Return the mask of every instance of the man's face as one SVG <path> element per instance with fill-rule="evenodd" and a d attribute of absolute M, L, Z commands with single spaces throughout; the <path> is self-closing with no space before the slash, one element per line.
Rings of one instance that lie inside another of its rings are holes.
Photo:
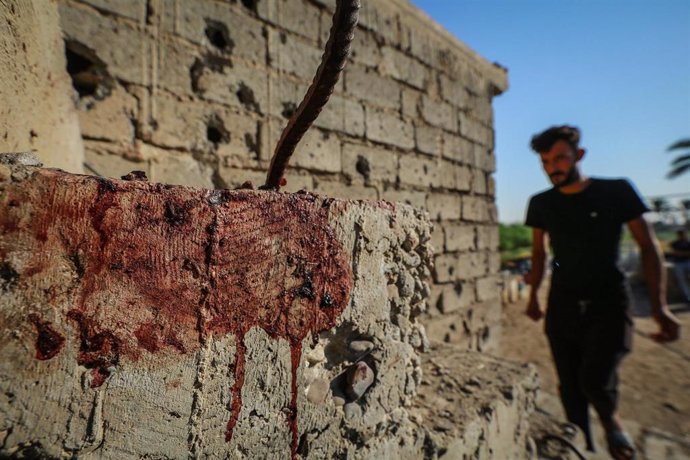
<path fill-rule="evenodd" d="M 576 181 L 579 177 L 579 173 L 576 164 L 585 152 L 581 149 L 576 150 L 564 140 L 558 140 L 551 149 L 545 152 L 540 152 L 540 156 L 543 168 L 552 183 L 556 187 L 562 187 L 570 184 Z"/>

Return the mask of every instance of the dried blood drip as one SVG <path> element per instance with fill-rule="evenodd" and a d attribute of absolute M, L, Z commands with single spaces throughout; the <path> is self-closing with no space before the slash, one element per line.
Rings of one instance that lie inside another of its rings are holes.
<path fill-rule="evenodd" d="M 8 186 L 0 198 L 0 234 L 20 233 L 10 241 L 30 241 L 32 258 L 22 278 L 40 277 L 44 271 L 67 264 L 74 268 L 76 282 L 73 307 L 65 315 L 78 334 L 78 363 L 92 370 L 92 387 L 101 385 L 116 367 L 153 353 L 187 353 L 196 351 L 212 337 L 234 334 L 236 345 L 232 399 L 226 437 L 230 441 L 242 407 L 241 393 L 246 365 L 245 334 L 258 326 L 272 337 L 287 339 L 291 349 L 291 398 L 287 420 L 292 431 L 291 454 L 297 456 L 297 378 L 302 342 L 308 336 L 333 327 L 349 300 L 352 283 L 351 265 L 328 222 L 330 200 L 321 200 L 308 193 L 293 194 L 253 191 L 218 191 L 196 190 L 140 181 L 119 181 L 72 175 L 52 170 L 40 170 L 21 184 Z M 50 339 L 47 343 L 41 356 L 58 354 L 62 341 Z M 41 321 L 31 319 L 40 336 L 53 337 Z M 24 218 L 28 206 L 32 218 Z"/>

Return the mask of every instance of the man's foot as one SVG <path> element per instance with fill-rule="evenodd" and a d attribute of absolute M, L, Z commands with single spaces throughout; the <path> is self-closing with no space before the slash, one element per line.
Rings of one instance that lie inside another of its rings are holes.
<path fill-rule="evenodd" d="M 615 429 L 607 432 L 607 440 L 609 452 L 614 459 L 619 460 L 633 460 L 635 457 L 635 447 L 629 435 L 623 431 Z"/>

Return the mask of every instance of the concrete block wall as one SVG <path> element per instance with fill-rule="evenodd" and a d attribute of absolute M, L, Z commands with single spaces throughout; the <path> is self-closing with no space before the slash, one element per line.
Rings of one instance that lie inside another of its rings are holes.
<path fill-rule="evenodd" d="M 116 178 L 134 169 L 144 170 L 152 181 L 212 188 L 233 188 L 248 180 L 262 185 L 275 143 L 315 73 L 330 27 L 334 0 L 197 0 L 161 0 L 112 2 L 103 0 L 59 0 L 60 19 L 67 46 L 68 67 L 76 83 L 87 172 Z M 492 98 L 507 88 L 505 70 L 482 59 L 405 0 L 368 0 L 363 2 L 351 60 L 332 98 L 296 152 L 287 175 L 287 192 L 304 189 L 335 197 L 400 201 L 427 210 L 435 224 L 432 240 L 435 251 L 431 306 L 424 320 L 431 339 L 487 349 L 499 335 L 498 319 L 500 314 L 498 238 L 495 203 Z"/>

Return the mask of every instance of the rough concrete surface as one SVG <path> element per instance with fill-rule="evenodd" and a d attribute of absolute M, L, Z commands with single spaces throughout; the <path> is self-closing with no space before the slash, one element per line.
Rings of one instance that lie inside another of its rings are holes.
<path fill-rule="evenodd" d="M 537 453 L 529 431 L 528 415 L 533 411 L 539 384 L 536 370 L 531 365 L 514 363 L 476 352 L 465 350 L 453 345 L 435 344 L 423 360 L 423 377 L 417 397 L 410 411 L 411 417 L 425 432 L 423 455 L 412 456 L 408 458 L 475 459 L 536 459 Z"/>
<path fill-rule="evenodd" d="M 366 449 L 395 445 L 396 426 L 407 423 L 407 412 L 421 380 L 419 351 L 427 345 L 424 330 L 416 319 L 425 308 L 430 257 L 428 224 L 414 208 L 380 203 L 345 202 L 311 195 L 252 191 L 210 191 L 131 180 L 110 180 L 15 165 L 2 166 L 0 181 L 0 294 L 1 298 L 0 381 L 0 454 L 30 456 L 37 453 L 58 457 L 153 458 L 207 457 L 262 458 L 357 456 Z M 357 372 L 363 362 L 374 375 L 373 382 L 363 385 Z"/>

